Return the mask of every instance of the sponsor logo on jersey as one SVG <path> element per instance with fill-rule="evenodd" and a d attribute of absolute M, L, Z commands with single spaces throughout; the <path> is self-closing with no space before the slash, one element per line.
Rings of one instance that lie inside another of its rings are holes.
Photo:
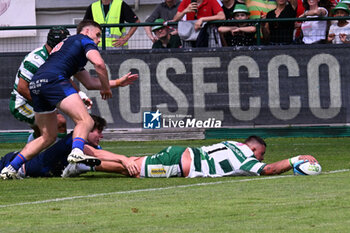
<path fill-rule="evenodd" d="M 158 168 L 156 169 L 151 169 L 151 174 L 154 175 L 166 174 L 166 170 L 162 168 Z"/>

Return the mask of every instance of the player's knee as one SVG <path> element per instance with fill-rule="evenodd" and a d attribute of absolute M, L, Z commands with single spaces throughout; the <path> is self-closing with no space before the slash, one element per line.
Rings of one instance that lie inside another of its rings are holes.
<path fill-rule="evenodd" d="M 90 131 L 90 129 L 91 131 L 94 125 L 94 122 L 90 115 L 86 115 L 88 116 L 81 117 L 80 119 L 76 121 L 76 125 L 78 125 L 82 126 Z"/>

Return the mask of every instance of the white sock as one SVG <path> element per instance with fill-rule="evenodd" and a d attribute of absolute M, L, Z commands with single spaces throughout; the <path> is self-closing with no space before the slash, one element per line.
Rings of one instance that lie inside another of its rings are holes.
<path fill-rule="evenodd" d="M 13 165 L 8 165 L 7 167 L 10 171 L 14 172 L 18 172 L 11 166 Z"/>
<path fill-rule="evenodd" d="M 78 171 L 85 172 L 91 171 L 91 167 L 86 165 L 82 163 L 77 163 L 77 168 L 80 170 Z"/>

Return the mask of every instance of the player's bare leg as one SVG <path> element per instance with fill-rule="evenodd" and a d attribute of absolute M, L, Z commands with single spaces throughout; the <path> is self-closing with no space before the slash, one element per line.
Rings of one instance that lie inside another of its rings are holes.
<path fill-rule="evenodd" d="M 4 168 L 1 172 L 0 177 L 3 179 L 13 179 L 17 177 L 17 173 L 18 169 L 22 166 L 22 164 L 31 159 L 43 150 L 48 147 L 55 142 L 57 134 L 57 117 L 56 111 L 50 113 L 40 114 L 35 114 L 36 123 L 39 128 L 41 132 L 41 136 L 32 141 L 28 143 L 16 157 L 11 161 L 10 165 Z"/>
<path fill-rule="evenodd" d="M 28 161 L 43 150 L 50 146 L 51 144 L 55 142 L 57 135 L 57 114 L 55 110 L 54 112 L 42 114 L 35 114 L 35 118 L 36 124 L 40 130 L 41 136 L 29 143 L 22 149 L 21 153 Z"/>
<path fill-rule="evenodd" d="M 66 114 L 73 120 L 76 125 L 73 132 L 73 142 L 72 151 L 66 160 L 71 163 L 76 163 L 80 162 L 90 166 L 98 165 L 101 163 L 100 160 L 94 157 L 85 155 L 83 152 L 85 142 L 89 133 L 93 127 L 94 123 L 93 119 L 90 116 L 86 109 L 84 104 L 81 99 L 77 93 L 70 95 L 64 99 L 58 104 L 58 108 Z"/>
<path fill-rule="evenodd" d="M 84 104 L 77 93 L 75 94 L 70 95 L 64 99 L 58 104 L 58 108 L 64 112 L 66 114 L 74 121 L 75 125 L 74 131 L 73 133 L 73 137 L 80 137 L 86 140 L 87 138 L 88 133 L 90 132 L 93 127 L 94 123 L 93 119 L 91 118 Z"/>
<path fill-rule="evenodd" d="M 186 177 L 189 175 L 192 159 L 191 157 L 189 148 L 187 148 L 183 153 L 181 159 L 181 163 L 183 172 L 183 176 Z"/>

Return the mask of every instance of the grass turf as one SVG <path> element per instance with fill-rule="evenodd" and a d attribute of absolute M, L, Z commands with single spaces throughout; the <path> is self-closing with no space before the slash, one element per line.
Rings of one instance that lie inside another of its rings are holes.
<path fill-rule="evenodd" d="M 126 178 L 116 174 L 100 173 L 89 173 L 77 178 L 66 179 L 56 178 L 40 178 L 20 180 L 0 181 L 0 220 L 0 232 L 203 232 L 347 232 L 350 221 L 350 172 L 328 173 L 333 170 L 350 169 L 350 159 L 347 146 L 349 138 L 272 138 L 266 140 L 268 145 L 264 161 L 269 163 L 300 154 L 312 154 L 318 159 L 323 169 L 323 174 L 316 176 L 292 176 L 290 171 L 285 176 L 265 177 L 239 177 L 186 179 L 182 178 L 160 179 L 144 179 Z M 148 155 L 159 151 L 169 145 L 197 146 L 211 144 L 221 140 L 193 140 L 187 141 L 125 142 L 102 142 L 103 148 L 117 153 L 129 155 Z M 0 152 L 3 154 L 20 148 L 24 144 L 1 144 Z"/>

